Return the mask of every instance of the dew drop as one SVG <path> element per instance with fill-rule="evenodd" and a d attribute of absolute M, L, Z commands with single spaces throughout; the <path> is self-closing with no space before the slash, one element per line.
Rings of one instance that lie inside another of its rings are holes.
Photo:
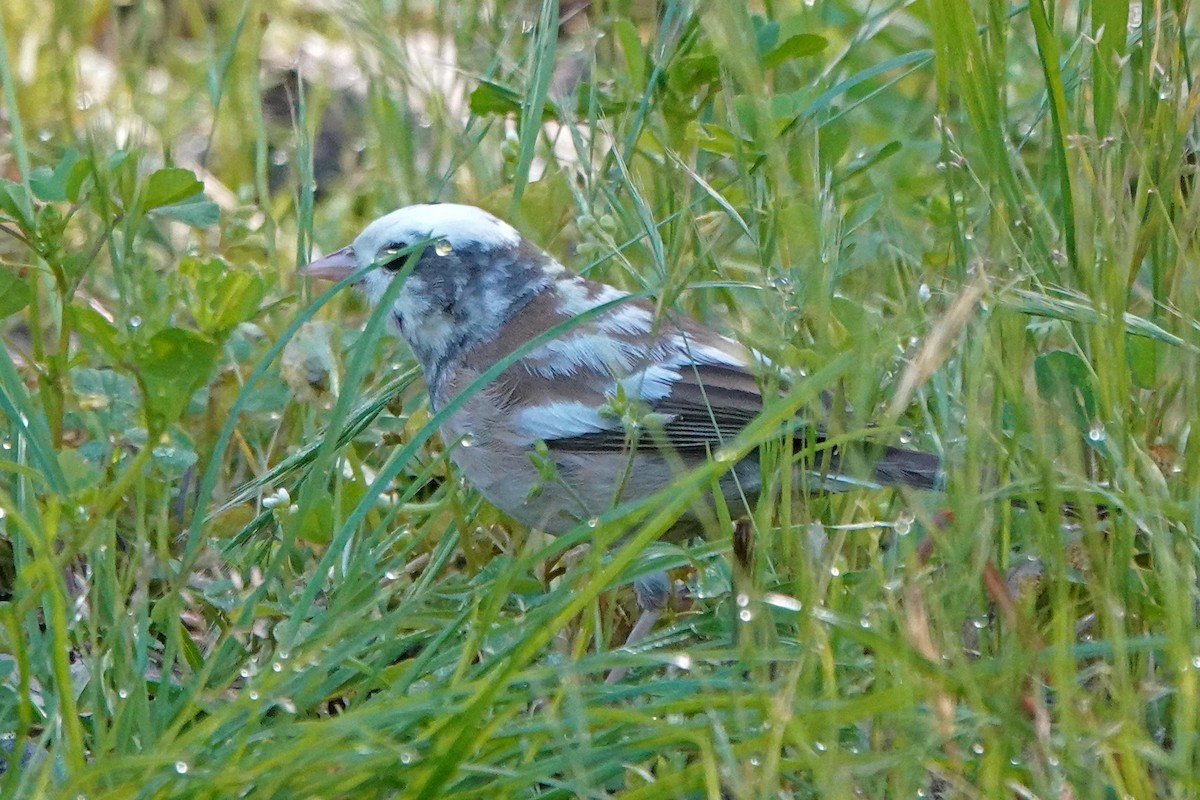
<path fill-rule="evenodd" d="M 830 568 L 830 575 L 833 577 L 839 577 L 841 574 L 839 567 L 834 566 Z"/>
<path fill-rule="evenodd" d="M 189 765 L 184 761 L 177 761 L 174 766 L 177 773 L 181 775 L 186 774 L 189 770 Z"/>
<path fill-rule="evenodd" d="M 692 666 L 692 660 L 689 654 L 681 653 L 673 656 L 671 660 L 675 667 L 684 670 L 690 670 Z"/>
<path fill-rule="evenodd" d="M 909 512 L 902 512 L 897 518 L 892 527 L 898 536 L 907 536 L 911 531 L 915 517 Z"/>
<path fill-rule="evenodd" d="M 739 593 L 736 598 L 736 602 L 739 608 L 745 608 L 749 605 L 750 599 L 747 593 Z"/>
<path fill-rule="evenodd" d="M 259 695 L 258 691 L 254 690 L 249 690 L 248 695 L 249 699 L 253 701 L 257 701 L 259 699 Z"/>
<path fill-rule="evenodd" d="M 985 749 L 982 743 L 976 742 L 972 747 L 972 751 L 977 755 L 981 755 L 984 753 Z"/>
<path fill-rule="evenodd" d="M 453 246 L 446 240 L 439 240 L 434 247 L 436 253 L 440 256 L 447 256 L 453 252 Z"/>
<path fill-rule="evenodd" d="M 130 327 L 135 329 L 140 328 L 143 323 L 143 318 L 139 315 L 135 315 L 130 318 L 128 323 Z"/>
<path fill-rule="evenodd" d="M 813 745 L 814 749 L 818 752 L 826 752 L 826 745 L 820 741 L 816 741 Z"/>
<path fill-rule="evenodd" d="M 914 432 L 910 429 L 906 428 L 901 431 L 899 437 L 899 441 L 903 444 L 907 444 L 911 443 L 914 437 Z"/>
<path fill-rule="evenodd" d="M 587 520 L 587 526 L 594 529 L 598 526 L 600 522 L 599 517 L 593 516 Z"/>
<path fill-rule="evenodd" d="M 1097 422 L 1091 426 L 1087 434 L 1089 439 L 1094 442 L 1102 442 L 1106 437 L 1106 433 L 1102 425 Z"/>
<path fill-rule="evenodd" d="M 475 434 L 468 432 L 463 435 L 460 440 L 460 446 L 464 448 L 471 448 L 475 443 Z"/>
<path fill-rule="evenodd" d="M 742 609 L 739 613 L 739 619 L 743 622 L 749 622 L 752 620 L 753 616 L 752 612 L 748 609 Z"/>
<path fill-rule="evenodd" d="M 128 698 L 128 691 L 124 688 L 120 688 L 117 693 L 119 698 L 124 699 Z"/>
<path fill-rule="evenodd" d="M 775 607 L 795 612 L 801 611 L 803 607 L 801 601 L 794 597 L 774 592 L 771 592 L 764 595 L 763 599 L 766 603 Z"/>

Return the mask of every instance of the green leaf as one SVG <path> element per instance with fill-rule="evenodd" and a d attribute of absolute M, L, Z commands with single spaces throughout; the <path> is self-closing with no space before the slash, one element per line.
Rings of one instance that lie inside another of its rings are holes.
<path fill-rule="evenodd" d="M 257 313 L 267 290 L 266 282 L 259 276 L 251 272 L 235 269 L 221 258 L 200 259 L 186 258 L 180 261 L 178 269 L 180 273 L 193 281 L 196 299 L 194 312 L 199 326 L 207 333 L 219 339 L 234 326 L 250 318 Z"/>
<path fill-rule="evenodd" d="M 66 152 L 52 170 L 47 167 L 41 167 L 34 170 L 30 177 L 30 186 L 35 196 L 45 202 L 62 202 L 68 200 L 67 186 L 73 170 L 79 161 L 80 157 L 77 150 L 71 149 Z"/>
<path fill-rule="evenodd" d="M 33 300 L 33 291 L 26 281 L 20 278 L 6 268 L 0 266 L 0 319 L 4 318 L 21 310 Z"/>
<path fill-rule="evenodd" d="M 118 335 L 115 326 L 97 311 L 89 307 L 72 304 L 63 309 L 72 329 L 79 335 L 81 344 L 85 349 L 94 353 L 97 349 L 110 362 L 117 363 L 123 360 L 125 354 L 118 342 Z"/>
<path fill-rule="evenodd" d="M 64 190 L 67 200 L 74 203 L 78 200 L 85 181 L 92 175 L 93 165 L 90 159 L 77 160 L 73 165 L 64 182 Z"/>
<path fill-rule="evenodd" d="M 1093 5 L 1090 15 L 1095 45 L 1095 52 L 1091 59 L 1092 79 L 1093 119 L 1097 136 L 1102 138 L 1108 134 L 1118 95 L 1117 90 L 1122 72 L 1121 64 L 1127 45 L 1126 25 L 1129 18 L 1130 0 L 1108 0 Z"/>
<path fill-rule="evenodd" d="M 70 448 L 58 452 L 58 462 L 67 483 L 67 487 L 70 492 L 78 492 L 88 488 L 97 486 L 103 476 L 101 470 L 95 465 L 89 461 L 76 449 Z"/>
<path fill-rule="evenodd" d="M 673 63 L 667 76 L 667 83 L 671 90 L 681 95 L 686 96 L 696 92 L 700 87 L 717 82 L 720 76 L 720 63 L 715 55 L 703 53 L 685 56 Z"/>
<path fill-rule="evenodd" d="M 613 32 L 620 46 L 625 62 L 625 68 L 630 84 L 635 87 L 641 87 L 645 85 L 646 57 L 644 49 L 636 28 L 633 22 L 627 19 L 618 19 L 613 24 Z"/>
<path fill-rule="evenodd" d="M 221 291 L 210 307 L 208 316 L 214 329 L 223 331 L 251 318 L 258 310 L 267 290 L 266 282 L 259 276 L 251 273 L 239 271 L 228 273 L 221 282 Z"/>
<path fill-rule="evenodd" d="M 772 69 L 788 61 L 818 54 L 828 46 L 828 41 L 823 37 L 813 34 L 804 33 L 792 36 L 766 54 L 763 58 L 763 69 Z"/>
<path fill-rule="evenodd" d="M 773 20 L 767 20 L 761 16 L 755 14 L 751 19 L 755 29 L 756 45 L 757 54 L 765 54 L 771 51 L 778 40 L 780 32 L 780 23 Z"/>
<path fill-rule="evenodd" d="M 186 407 L 192 393 L 206 381 L 215 364 L 218 351 L 218 346 L 199 333 L 179 328 L 167 328 L 157 333 L 139 348 L 135 357 L 139 381 L 142 387 L 148 426 L 152 431 L 160 431 L 180 416 Z"/>
<path fill-rule="evenodd" d="M 1093 385 L 1092 372 L 1088 364 L 1076 354 L 1061 349 L 1037 356 L 1034 365 L 1036 384 L 1040 395 L 1049 404 L 1057 408 L 1069 419 L 1073 421 L 1080 432 L 1088 430 L 1097 414 L 1097 406 Z"/>
<path fill-rule="evenodd" d="M 733 133 L 723 127 L 711 124 L 706 124 L 693 121 L 689 125 L 689 135 L 702 150 L 724 156 L 730 156 L 739 151 L 739 147 L 749 147 L 744 143 L 739 145 L 738 140 Z"/>
<path fill-rule="evenodd" d="M 198 194 L 202 195 L 203 185 L 190 170 L 179 168 L 165 168 L 156 171 L 149 176 L 142 199 L 143 207 L 148 210 L 172 205 Z"/>
<path fill-rule="evenodd" d="M 157 208 L 154 213 L 158 215 L 167 217 L 194 227 L 201 228 L 209 227 L 217 223 L 220 217 L 220 207 L 200 192 L 182 201 Z"/>
<path fill-rule="evenodd" d="M 899 141 L 894 140 L 889 142 L 877 150 L 853 161 L 844 173 L 834 181 L 835 186 L 853 178 L 897 153 L 903 147 Z"/>
<path fill-rule="evenodd" d="M 188 435 L 179 428 L 172 427 L 156 442 L 152 450 L 152 458 L 156 468 L 169 477 L 176 478 L 180 477 L 190 468 L 198 462 L 198 455 L 194 448 L 194 444 Z"/>
<path fill-rule="evenodd" d="M 21 229 L 26 232 L 34 230 L 33 210 L 28 193 L 22 185 L 6 179 L 0 179 L 0 211 L 8 215 L 12 220 L 16 221 Z"/>
<path fill-rule="evenodd" d="M 130 376 L 112 369 L 96 369 L 84 367 L 73 367 L 68 374 L 78 407 L 84 418 L 94 414 L 96 428 L 85 421 L 85 425 L 93 436 L 102 441 L 107 441 L 109 435 L 114 434 L 124 438 L 126 432 L 134 428 L 140 428 L 142 421 L 139 412 L 142 407 L 142 395 L 134 379 Z M 80 447 L 82 451 L 90 457 L 96 456 L 87 445 L 102 443 L 94 440 Z M 107 445 L 103 445 L 101 451 L 107 450 Z M 102 457 L 96 457 L 98 463 Z"/>
<path fill-rule="evenodd" d="M 1127 333 L 1125 337 L 1126 351 L 1126 358 L 1134 381 L 1140 388 L 1151 389 L 1157 388 L 1159 368 L 1161 358 L 1159 345 L 1149 339 L 1131 335 Z"/>
<path fill-rule="evenodd" d="M 316 498 L 302 517 L 298 516 L 289 518 L 288 522 L 292 529 L 297 539 L 313 544 L 326 544 L 331 540 L 333 532 L 333 515 L 332 496 L 325 494 Z"/>
<path fill-rule="evenodd" d="M 495 114 L 504 115 L 518 113 L 521 108 L 521 96 L 513 90 L 499 84 L 488 81 L 481 81 L 479 85 L 472 91 L 469 97 L 469 107 L 471 112 L 479 116 L 487 116 Z"/>

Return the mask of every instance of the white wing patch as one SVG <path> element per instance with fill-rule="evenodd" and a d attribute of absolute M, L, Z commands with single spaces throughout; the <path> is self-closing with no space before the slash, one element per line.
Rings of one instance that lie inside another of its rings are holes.
<path fill-rule="evenodd" d="M 553 401 L 525 408 L 517 414 L 515 419 L 518 429 L 529 436 L 530 440 L 568 438 L 606 430 L 612 427 L 601 416 L 598 409 L 578 401 Z"/>
<path fill-rule="evenodd" d="M 604 334 L 577 333 L 560 339 L 553 340 L 535 349 L 525 361 L 527 368 L 539 375 L 549 378 L 575 375 L 582 371 L 589 371 L 602 375 L 627 373 L 644 354 L 644 349 Z"/>
<path fill-rule="evenodd" d="M 669 366 L 655 364 L 644 369 L 619 381 L 627 396 L 646 402 L 652 403 L 661 400 L 670 394 L 673 386 L 681 377 L 680 371 Z"/>
<path fill-rule="evenodd" d="M 649 332 L 653 325 L 653 316 L 650 311 L 642 307 L 628 304 L 618 306 L 612 311 L 601 317 L 598 324 L 601 330 L 612 333 L 623 334 L 644 334 Z"/>
<path fill-rule="evenodd" d="M 599 305 L 617 300 L 629 294 L 606 284 L 587 283 L 577 276 L 568 273 L 558 280 L 555 286 L 561 298 L 563 312 L 570 317 L 581 314 Z"/>

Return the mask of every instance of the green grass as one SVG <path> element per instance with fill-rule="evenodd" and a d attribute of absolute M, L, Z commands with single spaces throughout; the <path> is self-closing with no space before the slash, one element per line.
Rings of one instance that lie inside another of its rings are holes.
<path fill-rule="evenodd" d="M 1123 3 L 794 2 L 762 5 L 596 2 L 581 19 L 553 3 L 238 4 L 234 3 L 0 3 L 0 426 L 0 733 L 9 744 L 2 797 L 1001 797 L 1192 797 L 1200 793 L 1197 499 L 1200 323 L 1191 9 Z M 730 450 L 658 499 L 613 511 L 555 541 L 506 520 L 455 475 L 408 353 L 350 291 L 315 295 L 294 267 L 343 244 L 381 212 L 429 198 L 480 203 L 573 267 L 719 326 L 799 377 Z M 854 409 L 830 422 L 847 437 L 866 431 L 944 453 L 950 466 L 946 493 L 863 492 L 795 500 L 789 448 L 770 433 L 827 389 Z M 655 540 L 742 450 L 761 444 L 767 493 L 749 512 L 755 546 L 747 575 L 731 567 L 729 525 L 683 545 Z M 690 584 L 692 598 L 633 653 L 616 649 L 635 614 L 628 579 L 663 566 Z M 633 668 L 617 686 L 602 680 L 617 665 Z"/>

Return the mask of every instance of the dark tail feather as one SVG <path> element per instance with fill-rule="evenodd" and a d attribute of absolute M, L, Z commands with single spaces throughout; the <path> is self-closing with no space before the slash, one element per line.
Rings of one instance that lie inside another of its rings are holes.
<path fill-rule="evenodd" d="M 908 487 L 922 490 L 943 488 L 944 480 L 941 458 L 929 453 L 865 442 L 854 442 L 821 450 L 809 469 L 811 475 L 820 476 L 820 488 L 825 491 L 842 491 L 875 485 Z"/>
<path fill-rule="evenodd" d="M 944 481 L 941 459 L 936 455 L 919 451 L 909 450 L 889 446 L 882 448 L 882 453 L 877 455 L 874 470 L 874 479 L 884 485 L 912 487 L 918 489 L 941 489 Z"/>

